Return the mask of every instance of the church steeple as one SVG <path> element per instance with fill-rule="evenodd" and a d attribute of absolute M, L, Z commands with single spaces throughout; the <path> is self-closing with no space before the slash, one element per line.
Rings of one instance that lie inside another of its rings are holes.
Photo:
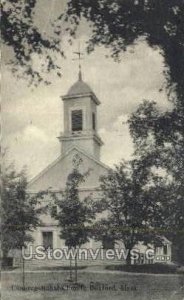
<path fill-rule="evenodd" d="M 81 67 L 79 68 L 78 81 L 73 84 L 66 95 L 62 97 L 63 102 L 64 106 L 64 130 L 63 134 L 59 138 L 61 145 L 62 153 L 66 152 L 73 147 L 76 146 L 85 151 L 86 153 L 91 155 L 98 160 L 100 159 L 100 149 L 103 143 L 98 135 L 97 130 L 97 107 L 100 103 L 100 102 L 90 87 L 82 80 L 82 76 Z"/>

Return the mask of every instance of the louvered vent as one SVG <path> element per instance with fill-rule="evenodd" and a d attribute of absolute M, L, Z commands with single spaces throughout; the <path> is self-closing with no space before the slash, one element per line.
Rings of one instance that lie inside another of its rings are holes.
<path fill-rule="evenodd" d="M 92 124 L 93 130 L 96 130 L 96 120 L 95 113 L 92 113 Z"/>
<path fill-rule="evenodd" d="M 72 111 L 72 131 L 82 131 L 83 127 L 82 129 L 83 121 L 82 110 L 76 110 Z"/>

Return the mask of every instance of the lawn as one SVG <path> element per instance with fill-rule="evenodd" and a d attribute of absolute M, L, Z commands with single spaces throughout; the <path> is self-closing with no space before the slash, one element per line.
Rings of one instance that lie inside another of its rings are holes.
<path fill-rule="evenodd" d="M 184 274 L 184 270 L 180 267 L 174 264 L 168 264 L 154 263 L 156 264 L 151 264 L 133 265 L 121 265 L 123 264 L 117 265 L 109 265 L 105 266 L 105 269 L 110 270 L 115 270 L 129 272 L 138 273 L 142 273 L 161 274 L 175 274 L 177 273 Z"/>
<path fill-rule="evenodd" d="M 64 270 L 57 272 L 58 271 L 49 272 L 43 271 L 31 273 L 26 273 L 26 280 L 25 284 L 27 289 L 33 288 L 36 290 L 24 291 L 15 289 L 22 287 L 22 276 L 20 270 L 12 272 L 2 272 L 2 300 L 18 299 L 21 300 L 72 300 L 87 300 L 91 299 L 110 300 L 114 299 L 121 300 L 184 300 L 184 291 L 181 286 L 184 286 L 184 275 L 162 274 L 163 275 L 140 274 L 136 274 L 121 272 L 116 272 L 101 270 L 90 269 L 80 270 L 78 274 L 79 281 L 82 285 L 78 287 L 78 290 L 72 290 L 74 287 L 69 286 L 67 280 L 69 272 Z M 61 290 L 53 290 L 58 288 Z M 90 283 L 95 281 L 95 284 Z M 42 290 L 37 290 L 42 288 Z"/>

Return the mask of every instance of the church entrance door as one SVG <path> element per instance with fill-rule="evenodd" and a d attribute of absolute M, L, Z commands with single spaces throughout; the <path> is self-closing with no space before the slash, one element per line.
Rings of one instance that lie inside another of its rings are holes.
<path fill-rule="evenodd" d="M 51 248 L 52 250 L 53 246 L 53 232 L 49 231 L 47 232 L 42 232 L 43 242 L 43 246 L 45 249 L 46 250 L 49 248 Z"/>

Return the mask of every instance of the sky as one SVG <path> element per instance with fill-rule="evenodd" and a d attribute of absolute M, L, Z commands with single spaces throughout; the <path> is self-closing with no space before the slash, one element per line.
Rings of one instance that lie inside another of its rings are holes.
<path fill-rule="evenodd" d="M 62 78 L 53 76 L 51 85 L 47 86 L 43 85 L 36 87 L 30 87 L 25 80 L 18 80 L 11 72 L 5 63 L 3 66 L 2 73 L 2 130 L 3 146 L 8 148 L 7 158 L 8 162 L 13 161 L 19 171 L 26 164 L 29 178 L 33 177 L 60 155 L 60 144 L 57 138 L 63 130 L 63 104 L 61 100 L 61 96 L 66 94 L 71 85 L 77 80 L 78 72 L 78 65 L 76 61 L 73 61 L 74 56 L 73 52 L 77 50 L 80 39 L 81 48 L 85 53 L 85 42 L 89 36 L 89 29 L 85 21 L 78 31 L 77 38 L 71 46 L 67 42 L 67 37 L 63 37 L 62 44 L 65 50 L 66 58 L 61 61 L 62 67 Z M 83 80 L 88 83 L 101 102 L 101 104 L 98 108 L 98 132 L 104 143 L 101 152 L 101 161 L 110 166 L 118 163 L 122 159 L 130 159 L 133 152 L 133 145 L 126 122 L 132 112 L 136 110 L 139 104 L 145 99 L 156 101 L 161 109 L 166 110 L 169 106 L 166 93 L 164 90 L 160 93 L 160 88 L 162 88 L 165 81 L 163 73 L 164 68 L 163 63 L 163 59 L 158 49 L 151 49 L 143 40 L 139 40 L 134 47 L 129 47 L 126 52 L 122 53 L 120 62 L 116 62 L 112 59 L 105 56 L 109 54 L 108 50 L 102 47 L 97 47 L 93 53 L 89 55 L 86 54 L 82 63 Z M 36 9 L 35 21 L 40 28 L 44 31 L 48 30 L 49 26 L 49 21 L 57 17 L 58 13 L 63 7 L 63 2 L 56 0 L 49 1 L 47 0 L 38 0 L 38 5 Z M 8 60 L 10 55 L 9 50 L 5 47 L 2 56 L 4 61 Z"/>

